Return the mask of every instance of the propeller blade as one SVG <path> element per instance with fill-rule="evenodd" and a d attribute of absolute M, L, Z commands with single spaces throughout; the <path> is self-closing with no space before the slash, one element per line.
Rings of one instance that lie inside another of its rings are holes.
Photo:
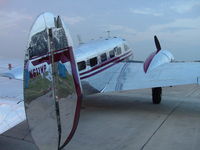
<path fill-rule="evenodd" d="M 157 50 L 158 53 L 161 49 L 160 43 L 157 37 L 158 36 L 154 36 L 154 39 Z"/>

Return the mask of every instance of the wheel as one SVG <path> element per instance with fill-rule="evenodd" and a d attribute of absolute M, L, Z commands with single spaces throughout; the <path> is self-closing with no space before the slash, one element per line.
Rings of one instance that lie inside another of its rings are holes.
<path fill-rule="evenodd" d="M 160 104 L 162 96 L 162 88 L 160 87 L 155 87 L 157 88 L 152 88 L 152 100 L 153 104 Z"/>

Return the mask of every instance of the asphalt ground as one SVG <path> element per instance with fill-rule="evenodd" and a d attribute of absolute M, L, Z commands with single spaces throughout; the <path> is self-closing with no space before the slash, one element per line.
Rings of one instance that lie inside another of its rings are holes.
<path fill-rule="evenodd" d="M 163 92 L 162 103 L 159 105 L 153 105 L 151 101 L 151 89 L 139 90 L 116 93 L 98 94 L 85 97 L 83 103 L 79 125 L 75 134 L 71 142 L 66 146 L 65 150 L 189 150 L 196 150 L 200 149 L 200 87 L 197 85 L 186 85 L 188 86 L 183 86 L 163 88 Z M 25 121 L 1 135 L 0 136 L 0 150 L 35 150 L 36 148 L 30 135 L 26 121 Z"/>

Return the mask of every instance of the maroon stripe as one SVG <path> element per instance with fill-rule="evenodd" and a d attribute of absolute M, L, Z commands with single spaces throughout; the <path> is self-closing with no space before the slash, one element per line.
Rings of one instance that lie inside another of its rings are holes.
<path fill-rule="evenodd" d="M 57 51 L 52 52 L 54 53 L 54 62 L 62 61 L 60 62 L 64 63 L 70 60 L 66 59 L 69 58 L 67 51 L 71 48 L 69 46 L 66 50 L 65 48 L 64 51 L 60 52 L 62 50 L 59 50 L 59 52 Z M 38 59 L 31 61 L 31 63 L 35 66 L 41 64 L 45 62 L 49 64 L 51 64 L 51 55 L 42 55 L 46 57 L 42 57 L 42 56 Z"/>
<path fill-rule="evenodd" d="M 77 103 L 76 108 L 75 115 L 73 123 L 73 126 L 69 135 L 64 143 L 60 148 L 61 149 L 63 148 L 69 143 L 73 136 L 77 128 L 79 120 L 80 114 L 81 105 L 82 99 L 82 94 L 81 87 L 79 79 L 79 76 L 77 71 L 76 62 L 74 56 L 73 49 L 71 48 L 73 47 L 69 48 L 69 53 L 71 65 L 72 72 L 75 84 L 77 95 Z"/>
<path fill-rule="evenodd" d="M 97 66 L 96 66 L 89 70 L 84 72 L 80 73 L 80 75 L 83 75 L 91 72 L 98 69 L 99 68 L 100 68 L 104 66 L 117 60 L 128 54 L 132 52 L 133 51 L 130 51 L 122 55 L 109 60 Z"/>
<path fill-rule="evenodd" d="M 30 60 L 35 59 L 40 57 L 45 56 L 49 54 L 51 54 L 51 52 L 47 52 L 46 54 L 41 55 L 32 57 Z M 69 48 L 67 47 L 62 49 L 56 50 L 54 50 L 54 53 L 59 52 L 63 50 L 65 50 Z"/>
<path fill-rule="evenodd" d="M 122 59 L 116 61 L 112 64 L 104 68 L 93 73 L 89 75 L 83 76 L 85 77 L 80 77 L 80 79 L 84 79 L 92 76 L 97 74 L 98 73 L 99 73 L 109 68 L 118 63 L 131 56 L 132 54 L 131 52 L 131 54 Z"/>
<path fill-rule="evenodd" d="M 71 70 L 72 68 L 72 73 L 73 75 L 76 88 L 76 91 L 79 97 L 82 93 L 80 84 L 79 77 L 77 70 L 76 63 L 73 51 L 72 46 L 69 50 L 69 54 L 71 62 L 71 67 L 72 65 Z"/>

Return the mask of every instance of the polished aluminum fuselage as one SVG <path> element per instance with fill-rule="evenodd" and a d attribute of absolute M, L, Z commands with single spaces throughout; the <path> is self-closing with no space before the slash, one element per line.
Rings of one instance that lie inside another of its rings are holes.
<path fill-rule="evenodd" d="M 124 60 L 130 59 L 132 56 L 132 52 L 128 47 L 125 51 L 124 45 L 126 45 L 126 41 L 120 38 L 111 38 L 107 39 L 93 41 L 89 43 L 81 45 L 79 48 L 75 49 L 75 54 L 77 62 L 85 61 L 87 65 L 86 65 L 86 69 L 79 71 L 79 73 L 84 94 L 89 94 L 97 92 L 103 92 L 106 87 L 106 86 L 112 78 L 115 73 L 122 69 L 125 64 L 126 64 Z M 109 53 L 111 51 L 116 47 L 120 47 L 121 49 L 121 54 L 116 54 L 114 57 L 110 58 Z M 97 56 L 98 62 L 95 66 L 91 67 L 88 63 L 89 60 Z M 107 60 L 103 62 L 102 62 L 100 56 L 104 53 L 108 54 L 107 55 Z"/>

